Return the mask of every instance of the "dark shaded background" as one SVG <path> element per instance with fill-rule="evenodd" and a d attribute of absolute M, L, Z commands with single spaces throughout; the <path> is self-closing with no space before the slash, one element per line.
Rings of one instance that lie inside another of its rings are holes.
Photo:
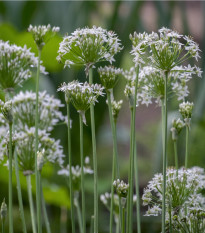
<path fill-rule="evenodd" d="M 74 79 L 85 81 L 84 69 L 79 68 L 63 69 L 62 65 L 57 63 L 56 58 L 59 43 L 64 35 L 82 27 L 96 25 L 116 32 L 121 40 L 124 47 L 123 51 L 117 56 L 115 65 L 128 70 L 133 64 L 130 53 L 131 43 L 128 36 L 135 31 L 140 32 L 145 31 L 149 32 L 158 30 L 162 26 L 168 27 L 178 31 L 182 34 L 189 34 L 198 42 L 202 51 L 199 66 L 204 69 L 205 61 L 204 57 L 205 25 L 205 2 L 195 1 L 70 1 L 0 1 L 0 39 L 10 41 L 19 45 L 27 44 L 36 53 L 36 49 L 31 37 L 26 31 L 29 25 L 48 24 L 61 27 L 60 34 L 54 38 L 46 45 L 42 55 L 43 62 L 50 76 L 41 78 L 40 89 L 45 90 L 64 101 L 63 95 L 56 92 L 57 87 L 64 81 L 68 82 Z M 148 108 L 141 105 L 137 110 L 136 119 L 137 140 L 139 157 L 140 187 L 141 192 L 155 172 L 161 172 L 161 116 L 160 109 L 154 104 Z M 48 204 L 48 211 L 53 233 L 71 232 L 70 221 L 65 222 L 65 216 L 70 214 L 67 210 L 69 201 L 68 192 L 64 178 L 57 176 L 57 167 L 48 165 L 44 168 L 43 181 L 45 198 Z M 205 129 L 205 79 L 194 78 L 189 84 L 190 90 L 189 100 L 195 102 L 193 123 L 191 128 L 190 145 L 190 166 L 195 165 L 204 167 L 205 163 L 204 149 Z M 96 105 L 97 152 L 98 156 L 99 180 L 99 192 L 103 193 L 110 190 L 111 177 L 112 141 L 105 99 L 101 98 L 100 103 Z M 117 128 L 118 132 L 121 177 L 126 180 L 128 172 L 129 138 L 129 127 L 130 119 L 128 103 L 124 100 L 123 108 L 120 114 Z M 74 164 L 79 162 L 78 116 L 75 110 L 71 109 L 73 122 L 72 135 Z M 92 177 L 87 177 L 86 188 L 87 222 L 89 226 L 90 218 L 93 211 Z M 142 217 L 143 225 L 143 233 L 148 232 L 152 233 L 160 231 L 158 218 Z M 99 232 L 108 232 L 109 214 L 100 202 L 100 211 Z M 0 170 L 0 201 L 7 196 L 7 170 L 1 165 Z M 67 154 L 67 137 L 65 127 L 58 125 L 52 133 L 53 137 L 60 138 Z M 21 179 L 28 230 L 30 225 L 31 227 L 25 179 L 22 175 Z M 85 155 L 91 156 L 91 145 L 89 117 L 88 114 L 88 126 L 84 127 L 85 139 Z M 17 197 L 14 189 L 14 201 L 15 233 L 21 232 L 21 223 L 19 218 Z M 174 98 L 169 101 L 169 121 L 177 114 L 178 102 Z M 179 144 L 180 164 L 183 166 L 185 146 L 185 140 L 183 132 Z M 123 91 L 124 83 L 122 79 L 115 88 L 115 95 L 117 99 L 123 98 Z M 169 166 L 173 165 L 173 145 L 169 137 Z M 35 89 L 35 79 L 33 78 L 26 83 L 22 89 Z M 98 74 L 94 71 L 94 81 L 99 82 Z M 146 210 L 142 207 L 142 215 Z M 65 107 L 62 111 L 65 115 Z M 136 222 L 134 228 L 136 229 Z"/>

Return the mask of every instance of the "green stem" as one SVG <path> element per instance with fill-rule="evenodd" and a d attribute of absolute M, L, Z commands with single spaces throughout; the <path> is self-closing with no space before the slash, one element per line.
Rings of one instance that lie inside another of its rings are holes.
<path fill-rule="evenodd" d="M 187 170 L 188 166 L 188 148 L 189 134 L 189 128 L 190 127 L 186 126 L 186 146 L 185 159 L 185 167 Z"/>
<path fill-rule="evenodd" d="M 81 168 L 81 189 L 82 205 L 82 213 L 83 229 L 83 233 L 86 233 L 86 223 L 85 206 L 85 196 L 84 179 L 84 165 L 83 148 L 83 121 L 82 116 L 83 115 L 79 114 L 80 133 L 80 152 Z"/>
<path fill-rule="evenodd" d="M 68 152 L 69 168 L 69 178 L 70 194 L 71 211 L 72 233 L 75 233 L 75 218 L 74 201 L 74 197 L 72 177 L 73 177 L 72 170 L 72 163 L 71 146 L 71 140 L 70 123 L 70 110 L 69 103 L 67 103 L 67 114 L 68 126 L 67 131 L 68 129 Z"/>
<path fill-rule="evenodd" d="M 96 144 L 95 127 L 95 122 L 94 109 L 94 105 L 92 104 L 91 103 L 90 108 L 91 124 L 92 138 L 92 142 L 93 156 L 94 174 L 94 233 L 98 233 L 98 182 L 97 165 L 97 161 Z M 89 83 L 92 84 L 93 82 L 93 75 L 92 68 L 90 68 L 89 71 Z"/>
<path fill-rule="evenodd" d="M 35 168 L 36 186 L 36 197 L 37 213 L 37 217 L 38 233 L 42 233 L 42 223 L 41 218 L 42 220 L 41 213 L 41 196 L 39 178 L 39 172 L 37 168 L 37 161 L 38 143 L 38 134 L 39 116 L 38 108 L 39 92 L 39 83 L 40 67 L 41 51 L 42 50 L 38 49 L 38 62 L 36 80 L 36 102 L 35 119 Z"/>
<path fill-rule="evenodd" d="M 78 224 L 79 224 L 80 233 L 83 233 L 83 229 L 82 218 L 81 212 L 78 200 L 78 195 L 79 195 L 77 192 L 75 199 L 74 197 L 74 201 L 77 211 Z"/>
<path fill-rule="evenodd" d="M 12 122 L 10 122 L 9 125 L 9 233 L 13 233 L 13 211 L 12 194 Z"/>
<path fill-rule="evenodd" d="M 27 175 L 26 178 L 27 184 L 27 188 L 29 203 L 31 217 L 32 227 L 33 233 L 37 233 L 36 224 L 35 216 L 34 207 L 32 193 L 31 177 L 31 175 Z"/>
<path fill-rule="evenodd" d="M 166 175 L 167 157 L 167 86 L 168 72 L 165 72 L 165 77 L 164 94 L 164 98 L 162 101 L 162 106 L 163 124 L 163 132 L 164 130 L 163 136 L 164 140 L 163 141 L 163 178 L 162 195 L 162 233 L 165 233 L 165 225 L 166 207 Z"/>
<path fill-rule="evenodd" d="M 138 163 L 137 158 L 138 160 L 137 153 L 137 149 L 135 144 L 135 150 L 134 161 L 135 177 L 136 192 L 137 198 L 136 202 L 137 218 L 137 232 L 140 233 L 141 233 L 141 225 L 140 210 L 140 201 L 139 186 L 138 170 Z"/>
<path fill-rule="evenodd" d="M 27 233 L 26 226 L 25 218 L 24 214 L 23 203 L 22 198 L 21 187 L 19 175 L 19 171 L 18 160 L 16 150 L 14 152 L 15 171 L 16 175 L 17 189 L 17 191 L 19 206 L 20 215 L 22 223 L 22 229 L 24 233 Z"/>
<path fill-rule="evenodd" d="M 175 164 L 177 175 L 178 177 L 178 159 L 177 146 L 177 140 L 175 140 L 174 143 L 174 148 L 175 160 Z"/>
<path fill-rule="evenodd" d="M 4 219 L 2 222 L 2 233 L 5 233 L 4 228 Z"/>
<path fill-rule="evenodd" d="M 122 230 L 121 228 L 122 233 L 125 233 L 125 207 L 123 207 L 122 210 Z"/>
<path fill-rule="evenodd" d="M 90 233 L 93 233 L 94 225 L 94 216 L 91 216 L 91 222 L 90 229 Z"/>
<path fill-rule="evenodd" d="M 116 233 L 119 233 L 120 231 L 120 226 L 119 217 L 115 217 L 117 218 L 116 221 Z"/>
<path fill-rule="evenodd" d="M 132 101 L 130 101 L 131 117 L 131 140 L 130 161 L 130 170 L 129 179 L 128 206 L 128 233 L 132 233 L 133 232 L 132 227 L 133 229 L 132 223 L 133 225 L 133 193 L 134 173 L 134 162 L 136 155 L 137 157 L 136 150 L 136 145 L 135 126 L 136 108 L 137 96 L 138 84 L 139 68 L 139 64 L 136 69 L 136 70 L 135 92 Z M 137 204 L 137 223 L 138 233 L 142 232 L 141 231 L 140 216 L 140 206 L 141 205 Z M 139 195 L 139 189 L 138 180 L 137 178 L 136 183 L 137 181 L 136 191 Z M 137 166 L 135 166 L 136 171 L 135 172 L 138 178 L 138 171 Z M 139 196 L 138 195 L 138 200 L 139 198 Z"/>
<path fill-rule="evenodd" d="M 45 199 L 44 200 L 43 190 L 41 178 L 41 172 L 40 174 L 40 183 L 41 193 L 42 207 L 43 215 L 45 223 L 47 233 L 51 233 L 51 230 L 49 221 L 47 213 Z"/>
<path fill-rule="evenodd" d="M 114 190 L 113 183 L 116 178 L 119 178 L 119 165 L 117 149 L 117 141 L 116 128 L 116 124 L 114 120 L 114 118 L 112 112 L 111 95 L 111 91 L 108 90 L 107 93 L 108 107 L 109 111 L 109 115 L 112 132 L 113 144 L 113 156 L 112 171 L 112 175 L 111 192 L 111 200 L 110 223 L 110 233 L 114 232 L 113 231 L 112 226 L 113 228 L 113 214 L 114 196 Z"/>

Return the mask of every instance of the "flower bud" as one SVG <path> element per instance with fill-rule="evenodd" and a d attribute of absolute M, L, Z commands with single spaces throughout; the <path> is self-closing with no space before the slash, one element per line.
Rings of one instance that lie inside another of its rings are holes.
<path fill-rule="evenodd" d="M 7 213 L 7 206 L 5 202 L 5 199 L 4 199 L 1 206 L 1 219 L 4 220 L 5 220 Z"/>

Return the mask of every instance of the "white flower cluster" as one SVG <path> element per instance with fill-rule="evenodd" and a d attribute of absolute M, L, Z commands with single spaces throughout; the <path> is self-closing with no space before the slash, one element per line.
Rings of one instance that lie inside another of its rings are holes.
<path fill-rule="evenodd" d="M 71 101 L 77 111 L 84 111 L 84 112 L 89 108 L 90 104 L 95 104 L 93 103 L 97 102 L 97 98 L 104 95 L 103 90 L 104 88 L 100 85 L 96 84 L 92 84 L 92 85 L 86 82 L 85 83 L 81 83 L 77 81 L 73 81 L 67 84 L 65 83 L 62 84 L 60 88 L 58 88 L 58 91 L 62 91 L 65 92 L 67 101 Z"/>
<path fill-rule="evenodd" d="M 100 197 L 101 202 L 103 203 L 108 210 L 110 210 L 111 195 L 113 194 L 106 192 L 105 194 L 101 194 Z M 120 200 L 119 195 L 115 194 L 114 195 L 114 214 L 118 216 L 119 212 L 119 202 Z M 136 203 L 137 199 L 136 195 L 133 195 L 133 206 Z"/>
<path fill-rule="evenodd" d="M 16 131 L 15 136 L 15 143 L 17 154 L 18 156 L 20 169 L 23 171 L 24 175 L 28 175 L 33 173 L 34 172 L 35 164 L 35 127 L 30 127 L 32 128 L 27 128 L 26 131 L 21 131 L 17 133 Z M 43 156 L 44 160 L 43 158 L 44 163 L 48 161 L 52 163 L 56 163 L 56 162 L 61 166 L 62 166 L 64 156 L 62 147 L 59 140 L 56 141 L 55 139 L 51 138 L 49 134 L 44 130 L 39 130 L 38 132 L 39 138 L 38 136 L 39 142 L 39 151 L 44 151 Z"/>
<path fill-rule="evenodd" d="M 177 119 L 173 119 L 172 124 L 172 128 L 170 129 L 172 133 L 172 138 L 173 140 L 177 140 L 178 136 L 182 130 L 185 125 L 183 121 L 179 118 Z"/>
<path fill-rule="evenodd" d="M 15 96 L 14 96 L 12 100 L 13 106 L 13 116 L 15 123 L 15 129 L 18 131 L 25 130 L 25 127 L 34 127 L 35 125 L 35 113 L 36 99 L 36 95 L 34 92 L 30 91 L 26 91 L 25 93 L 21 92 Z M 50 131 L 52 130 L 54 125 L 56 125 L 59 121 L 63 121 L 64 120 L 64 116 L 62 114 L 59 110 L 59 108 L 65 106 L 59 101 L 61 100 L 56 99 L 52 96 L 51 96 L 44 91 L 45 92 L 39 92 L 39 128 L 42 130 Z"/>
<path fill-rule="evenodd" d="M 0 88 L 4 90 L 9 90 L 14 88 L 18 85 L 20 85 L 26 80 L 32 76 L 32 67 L 37 67 L 38 61 L 38 60 L 35 56 L 26 46 L 22 47 L 21 47 L 14 45 L 10 45 L 8 41 L 6 42 L 0 40 Z M 40 69 L 41 73 L 46 74 L 44 66 L 40 66 Z"/>
<path fill-rule="evenodd" d="M 112 100 L 111 105 L 112 103 L 112 113 L 115 120 L 117 120 L 119 113 L 119 112 L 121 109 L 123 102 L 123 100 L 119 100 L 119 101 Z"/>
<path fill-rule="evenodd" d="M 191 118 L 194 104 L 187 101 L 188 102 L 184 102 L 179 105 L 179 111 L 184 119 L 189 119 Z"/>
<path fill-rule="evenodd" d="M 72 166 L 72 177 L 74 188 L 77 192 L 80 188 L 81 178 L 81 167 L 78 165 L 74 166 Z M 85 160 L 85 166 L 83 167 L 84 175 L 89 174 L 93 174 L 93 170 L 90 168 L 89 161 L 89 157 L 86 157 Z M 62 168 L 62 169 L 58 171 L 58 175 L 63 175 L 68 177 L 70 175 L 69 168 L 69 164 L 64 168 Z"/>
<path fill-rule="evenodd" d="M 28 32 L 30 32 L 33 36 L 35 42 L 40 49 L 44 46 L 46 42 L 58 32 L 59 32 L 60 28 L 58 27 L 52 27 L 52 29 L 50 24 L 46 25 L 48 26 L 43 25 L 35 26 L 29 25 Z"/>
<path fill-rule="evenodd" d="M 171 168 L 167 170 L 166 179 L 166 220 L 169 225 L 170 223 L 170 219 L 174 219 L 176 215 L 181 219 L 186 218 L 188 224 L 191 224 L 192 219 L 190 214 L 193 210 L 197 211 L 200 207 L 204 212 L 205 206 L 205 198 L 201 192 L 205 187 L 205 177 L 204 168 L 194 167 L 193 168 L 187 169 L 182 168 L 178 170 Z M 163 178 L 162 174 L 156 174 L 153 179 L 149 182 L 148 187 L 144 189 L 143 200 L 143 205 L 148 205 L 148 210 L 146 213 L 147 216 L 157 216 L 161 214 L 162 208 L 162 188 Z M 172 221 L 173 226 L 175 225 L 176 221 L 173 223 Z M 198 232 L 203 232 L 201 231 L 195 231 Z"/>
<path fill-rule="evenodd" d="M 100 76 L 100 79 L 102 84 L 105 88 L 106 89 L 108 90 L 114 88 L 114 87 L 116 84 L 118 80 L 119 75 L 122 74 L 122 69 L 113 67 L 114 66 L 106 66 L 104 67 L 100 67 L 98 68 L 98 72 Z"/>
<path fill-rule="evenodd" d="M 129 184 L 127 184 L 122 180 L 117 179 L 117 181 L 116 179 L 113 183 L 114 188 L 115 187 L 117 194 L 121 197 L 127 197 L 128 192 Z"/>
<path fill-rule="evenodd" d="M 171 71 L 175 66 L 179 66 L 181 64 L 186 60 L 192 57 L 194 57 L 197 61 L 200 56 L 199 55 L 200 50 L 198 44 L 191 39 L 190 37 L 181 35 L 176 32 L 164 27 L 158 30 L 159 34 L 153 32 L 150 34 L 145 33 L 141 34 L 141 33 L 137 34 L 136 31 L 133 36 L 131 34 L 130 38 L 132 42 L 133 46 L 131 53 L 134 57 L 135 64 L 151 63 L 153 67 L 166 71 Z M 146 53 L 150 56 L 145 58 Z"/>
<path fill-rule="evenodd" d="M 107 61 L 111 63 L 114 61 L 114 55 L 119 52 L 122 48 L 120 42 L 118 38 L 114 32 L 105 30 L 100 27 L 93 26 L 92 28 L 88 28 L 78 29 L 69 36 L 64 37 L 63 41 L 60 44 L 57 60 L 61 62 L 66 66 L 70 67 L 70 65 L 85 65 L 89 67 L 94 65 L 96 63 L 102 61 Z"/>

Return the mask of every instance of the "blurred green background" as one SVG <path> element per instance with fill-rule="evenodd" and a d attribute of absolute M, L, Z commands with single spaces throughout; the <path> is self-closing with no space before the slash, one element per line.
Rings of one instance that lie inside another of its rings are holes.
<path fill-rule="evenodd" d="M 83 68 L 73 68 L 63 70 L 63 66 L 57 63 L 56 59 L 59 43 L 64 35 L 72 33 L 77 28 L 95 25 L 115 31 L 121 39 L 124 49 L 116 58 L 115 66 L 128 69 L 133 65 L 130 53 L 131 45 L 129 38 L 129 33 L 148 31 L 146 32 L 156 31 L 163 26 L 171 28 L 183 34 L 189 34 L 198 42 L 202 52 L 198 66 L 205 70 L 205 57 L 203 51 L 205 47 L 205 2 L 199 1 L 0 1 L 0 39 L 23 46 L 25 43 L 32 51 L 37 52 L 36 48 L 31 36 L 26 32 L 29 25 L 49 24 L 60 27 L 60 33 L 47 43 L 43 51 L 42 56 L 43 63 L 50 75 L 41 78 L 40 89 L 54 95 L 64 101 L 63 95 L 55 91 L 61 83 L 77 79 L 82 81 L 86 80 Z M 161 172 L 161 117 L 160 108 L 154 104 L 148 108 L 143 106 L 137 107 L 136 123 L 139 163 L 140 192 L 142 193 L 144 188 L 155 172 Z M 60 233 L 71 232 L 68 189 L 64 178 L 57 175 L 57 167 L 48 165 L 44 168 L 43 181 L 45 198 L 48 204 L 48 212 L 53 233 Z M 194 79 L 189 84 L 190 92 L 189 101 L 193 101 L 195 106 L 190 138 L 190 166 L 197 165 L 203 167 L 205 166 L 204 146 L 205 134 L 205 79 Z M 95 109 L 96 113 L 97 146 L 99 177 L 99 193 L 110 192 L 111 178 L 112 142 L 107 109 L 105 98 L 101 98 Z M 129 125 L 130 121 L 129 106 L 123 96 L 124 83 L 122 79 L 115 88 L 116 99 L 124 98 L 124 102 L 117 125 L 119 149 L 121 178 L 126 180 L 128 175 L 129 137 Z M 78 116 L 76 112 L 72 107 L 71 111 L 73 122 L 72 134 L 73 152 L 73 160 L 76 165 L 79 160 L 79 133 Z M 92 176 L 86 178 L 86 186 L 87 224 L 89 228 L 90 218 L 93 212 Z M 160 218 L 142 217 L 143 225 L 142 233 L 152 233 L 160 231 Z M 100 210 L 99 233 L 108 232 L 109 222 L 109 213 L 99 201 Z M 0 201 L 7 196 L 7 169 L 0 165 Z M 52 136 L 61 140 L 66 155 L 67 152 L 67 138 L 65 126 L 58 126 L 52 131 Z M 23 194 L 28 231 L 31 232 L 31 225 L 29 212 L 25 178 L 21 176 Z M 21 224 L 19 216 L 16 190 L 14 189 L 14 201 L 15 233 L 21 232 Z M 85 154 L 91 157 L 91 137 L 89 119 L 88 126 L 84 127 L 85 143 Z M 169 100 L 169 122 L 177 113 L 178 101 L 174 98 Z M 183 166 L 185 146 L 184 134 L 180 137 L 179 148 L 180 164 Z M 169 133 L 169 165 L 173 166 L 173 146 Z M 23 89 L 35 90 L 35 77 L 24 84 Z M 98 74 L 94 70 L 94 81 L 99 82 Z M 134 227 L 136 233 L 136 218 L 135 217 Z M 142 216 L 146 209 L 142 207 Z M 65 107 L 61 110 L 66 114 Z M 68 215 L 68 222 L 64 220 Z"/>

